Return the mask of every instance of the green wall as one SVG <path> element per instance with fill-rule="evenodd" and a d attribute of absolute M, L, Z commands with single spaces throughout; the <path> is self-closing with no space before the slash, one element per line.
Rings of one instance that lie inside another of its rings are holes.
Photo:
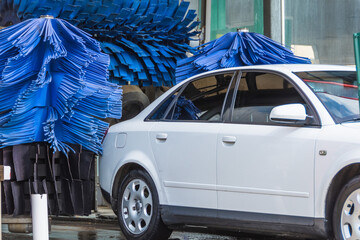
<path fill-rule="evenodd" d="M 226 25 L 226 0 L 212 0 L 211 3 L 211 40 L 218 38 L 225 34 L 229 32 L 235 32 L 239 28 L 248 28 L 250 32 L 255 32 L 263 34 L 264 30 L 263 17 L 263 0 L 253 0 L 254 8 L 254 25 L 248 26 L 247 25 L 237 26 L 233 28 L 228 28 Z"/>

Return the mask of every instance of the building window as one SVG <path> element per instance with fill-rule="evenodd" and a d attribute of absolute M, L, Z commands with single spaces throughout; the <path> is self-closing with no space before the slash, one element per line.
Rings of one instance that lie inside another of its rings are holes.
<path fill-rule="evenodd" d="M 360 9 L 360 1 L 352 0 L 346 0 L 342 1 L 336 0 L 285 0 L 285 20 L 285 45 L 291 48 L 296 55 L 309 57 L 313 63 L 354 65 L 353 33 L 360 32 L 360 15 L 358 14 Z"/>
<path fill-rule="evenodd" d="M 255 32 L 263 34 L 263 0 L 212 0 L 211 3 L 211 40 L 216 39 L 229 32 L 235 32 L 239 28 L 247 28 L 251 32 Z"/>

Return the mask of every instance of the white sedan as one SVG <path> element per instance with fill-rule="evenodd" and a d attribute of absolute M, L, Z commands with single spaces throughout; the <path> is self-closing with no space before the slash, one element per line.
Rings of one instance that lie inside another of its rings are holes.
<path fill-rule="evenodd" d="M 350 67 L 323 65 L 265 65 L 217 70 L 192 77 L 169 90 L 133 119 L 115 125 L 110 128 L 103 144 L 103 154 L 100 160 L 100 182 L 103 194 L 118 215 L 120 227 L 127 239 L 150 240 L 168 239 L 172 228 L 180 226 L 193 226 L 258 233 L 342 239 L 360 239 L 360 122 L 358 92 L 355 69 Z"/>

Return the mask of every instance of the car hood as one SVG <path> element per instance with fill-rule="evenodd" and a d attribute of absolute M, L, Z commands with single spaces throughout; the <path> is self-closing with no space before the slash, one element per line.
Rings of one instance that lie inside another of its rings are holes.
<path fill-rule="evenodd" d="M 342 123 L 341 125 L 345 127 L 356 129 L 360 129 L 360 121 L 356 121 L 358 122 L 354 122 Z"/>

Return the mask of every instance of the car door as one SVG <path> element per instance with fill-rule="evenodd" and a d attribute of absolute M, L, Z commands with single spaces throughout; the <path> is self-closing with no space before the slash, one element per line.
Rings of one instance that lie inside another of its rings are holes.
<path fill-rule="evenodd" d="M 150 132 L 150 139 L 154 155 L 167 198 L 169 205 L 203 208 L 216 209 L 217 205 L 216 180 L 216 149 L 217 139 L 223 104 L 230 82 L 234 76 L 233 72 L 203 77 L 188 83 L 185 87 L 168 98 L 165 102 L 171 106 L 167 107 L 160 107 L 159 111 L 166 109 L 167 114 L 161 113 L 155 113 L 154 116 L 159 116 Z"/>
<path fill-rule="evenodd" d="M 254 214 L 252 220 L 271 221 L 280 222 L 284 220 L 278 216 L 291 215 L 310 217 L 314 217 L 314 163 L 315 139 L 320 129 L 317 118 L 311 108 L 292 83 L 281 75 L 263 72 L 243 72 L 238 87 L 233 108 L 228 109 L 229 121 L 223 125 L 218 135 L 217 156 L 217 182 L 219 214 L 227 214 L 228 210 L 240 212 L 237 216 L 241 219 L 251 216 L 242 213 L 255 213 L 272 214 L 267 218 Z M 301 103 L 306 107 L 308 115 L 313 117 L 306 123 L 282 123 L 272 122 L 269 118 L 271 110 L 276 106 L 292 103 Z"/>

